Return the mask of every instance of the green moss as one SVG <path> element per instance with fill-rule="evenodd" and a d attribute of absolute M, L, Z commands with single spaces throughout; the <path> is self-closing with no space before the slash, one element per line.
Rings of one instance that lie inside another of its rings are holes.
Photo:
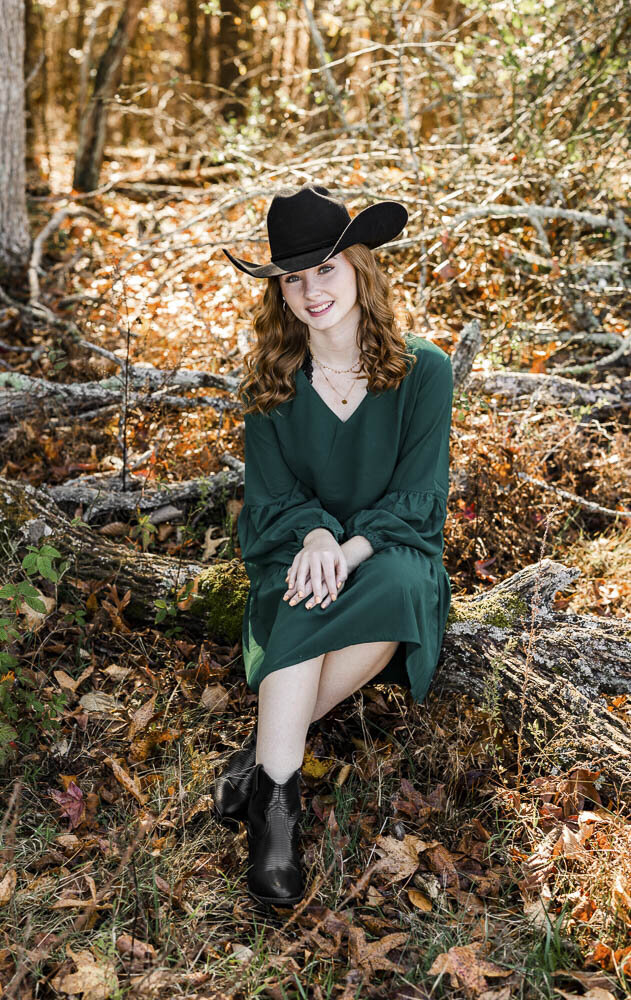
<path fill-rule="evenodd" d="M 238 559 L 233 559 L 226 563 L 219 563 L 210 567 L 199 576 L 197 586 L 197 595 L 191 606 L 191 612 L 203 615 L 210 633 L 215 638 L 235 642 L 241 639 L 243 617 L 250 585 L 243 563 Z"/>
<path fill-rule="evenodd" d="M 490 596 L 476 603 L 463 599 L 452 601 L 447 621 L 447 628 L 451 625 L 460 622 L 475 624 L 486 624 L 502 628 L 515 628 L 528 613 L 528 606 L 522 597 L 516 594 Z"/>

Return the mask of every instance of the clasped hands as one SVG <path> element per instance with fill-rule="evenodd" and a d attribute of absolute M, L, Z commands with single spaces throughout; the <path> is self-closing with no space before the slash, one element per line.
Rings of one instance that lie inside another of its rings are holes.
<path fill-rule="evenodd" d="M 310 609 L 317 603 L 324 608 L 337 599 L 337 594 L 344 585 L 349 573 L 348 564 L 342 548 L 329 531 L 316 536 L 304 546 L 294 559 L 286 577 L 288 588 L 283 598 L 293 606 L 305 598 L 309 598 L 305 608 Z"/>

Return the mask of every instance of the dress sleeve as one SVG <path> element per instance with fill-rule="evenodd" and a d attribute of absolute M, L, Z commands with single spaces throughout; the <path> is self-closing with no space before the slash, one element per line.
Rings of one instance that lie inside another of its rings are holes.
<path fill-rule="evenodd" d="M 418 358 L 417 365 L 423 365 L 425 372 L 419 372 L 419 385 L 411 415 L 403 434 L 402 443 L 395 470 L 383 496 L 369 507 L 356 512 L 344 522 L 347 538 L 359 535 L 366 537 L 375 552 L 394 545 L 407 545 L 432 556 L 441 554 L 443 549 L 443 534 L 449 485 L 449 445 L 453 391 L 453 371 L 449 355 L 442 358 L 423 352 Z"/>
<path fill-rule="evenodd" d="M 277 563 L 289 567 L 296 553 L 302 548 L 304 537 L 315 528 L 322 527 L 328 529 L 339 542 L 345 532 L 340 522 L 324 509 L 315 494 L 293 474 L 282 455 L 277 433 L 271 417 L 257 412 L 245 414 L 245 477 L 244 504 L 239 514 L 237 529 L 243 559 L 251 579 L 255 571 Z"/>

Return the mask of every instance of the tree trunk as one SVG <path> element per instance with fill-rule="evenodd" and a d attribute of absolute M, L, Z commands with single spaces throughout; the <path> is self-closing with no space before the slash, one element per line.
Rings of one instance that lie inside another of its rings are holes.
<path fill-rule="evenodd" d="M 12 280 L 26 269 L 31 243 L 26 205 L 24 85 L 24 49 L 25 15 L 24 0 L 0 0 L 0 283 L 7 278 Z"/>
<path fill-rule="evenodd" d="M 90 100 L 80 122 L 78 146 L 76 155 L 73 185 L 77 191 L 91 191 L 97 188 L 102 164 L 106 134 L 107 112 L 107 104 L 120 80 L 123 57 L 135 33 L 140 11 L 144 4 L 144 0 L 127 0 L 124 6 L 115 30 L 104 52 L 99 61 Z"/>
<path fill-rule="evenodd" d="M 519 731 L 523 713 L 523 742 L 535 752 L 544 751 L 548 760 L 562 769 L 584 763 L 596 768 L 624 794 L 631 783 L 631 733 L 627 722 L 606 708 L 602 695 L 631 693 L 631 620 L 555 612 L 553 598 L 577 577 L 580 571 L 546 559 L 517 573 L 487 593 L 452 601 L 439 666 L 431 688 L 436 692 L 457 690 L 481 704 L 510 731 Z M 68 520 L 45 493 L 22 484 L 0 478 L 0 534 L 32 545 L 45 538 L 71 560 L 71 569 L 64 579 L 66 585 L 92 580 L 115 584 L 119 599 L 130 590 L 130 603 L 122 610 L 123 618 L 147 624 L 155 620 L 155 598 L 169 601 L 175 589 L 180 595 L 187 581 L 194 585 L 194 596 L 185 601 L 175 620 L 191 635 L 212 634 L 236 643 L 240 638 L 243 613 L 249 585 L 244 568 L 237 559 L 211 566 L 135 551 L 96 534 L 89 527 Z"/>
<path fill-rule="evenodd" d="M 246 88 L 241 82 L 241 75 L 239 67 L 244 55 L 240 55 L 239 40 L 248 42 L 251 38 L 250 0 L 221 0 L 222 16 L 220 22 L 219 41 L 220 87 L 233 94 L 234 100 L 227 99 L 226 103 L 222 105 L 221 112 L 226 121 L 231 117 L 241 120 L 246 116 L 247 106 L 237 98 L 246 98 Z"/>

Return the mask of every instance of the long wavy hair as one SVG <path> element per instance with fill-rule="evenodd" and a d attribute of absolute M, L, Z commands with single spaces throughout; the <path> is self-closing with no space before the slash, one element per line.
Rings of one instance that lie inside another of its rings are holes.
<path fill-rule="evenodd" d="M 245 375 L 237 390 L 237 396 L 244 405 L 243 413 L 258 412 L 264 414 L 295 395 L 295 375 L 304 362 L 308 346 L 308 326 L 296 318 L 290 308 L 282 309 L 283 298 L 278 275 L 270 278 L 254 314 L 253 323 L 256 339 L 255 345 L 244 357 Z M 343 254 L 356 270 L 357 298 L 362 311 L 357 331 L 357 344 L 370 391 L 378 392 L 397 387 L 409 371 L 406 359 L 413 367 L 417 357 L 409 352 L 396 315 L 393 289 L 387 277 L 379 267 L 371 249 L 363 244 L 355 244 L 344 250 Z M 404 308 L 408 331 L 414 325 L 411 313 Z"/>

